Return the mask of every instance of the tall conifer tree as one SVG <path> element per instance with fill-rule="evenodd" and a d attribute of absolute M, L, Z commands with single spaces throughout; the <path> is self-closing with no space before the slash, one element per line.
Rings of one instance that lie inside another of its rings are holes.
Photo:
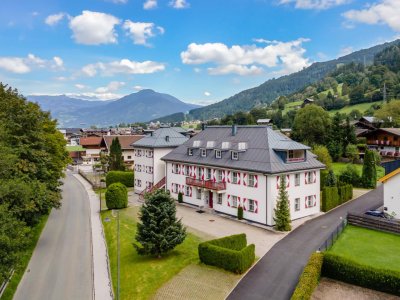
<path fill-rule="evenodd" d="M 117 137 L 115 138 L 114 138 L 110 147 L 109 164 L 109 170 L 122 171 L 126 170 L 125 169 L 124 161 L 123 161 L 121 144 L 120 143 L 118 137 Z"/>
<path fill-rule="evenodd" d="M 279 231 L 290 231 L 291 229 L 291 221 L 289 203 L 288 194 L 286 190 L 286 178 L 285 174 L 280 176 L 280 181 L 279 192 L 277 200 L 276 207 L 274 210 L 275 215 L 274 219 L 275 223 L 275 228 Z"/>

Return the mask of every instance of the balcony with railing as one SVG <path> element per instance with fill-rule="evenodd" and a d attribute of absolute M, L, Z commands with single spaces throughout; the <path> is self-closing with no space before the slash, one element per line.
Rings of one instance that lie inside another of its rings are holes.
<path fill-rule="evenodd" d="M 226 188 L 226 183 L 222 182 L 215 182 L 211 180 L 199 180 L 194 178 L 188 177 L 186 177 L 186 184 L 192 186 L 201 187 L 199 188 L 204 188 L 218 191 L 227 189 Z"/>

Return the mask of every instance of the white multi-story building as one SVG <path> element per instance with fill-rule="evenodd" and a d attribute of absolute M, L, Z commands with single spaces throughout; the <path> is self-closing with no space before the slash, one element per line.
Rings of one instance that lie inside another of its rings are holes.
<path fill-rule="evenodd" d="M 166 189 L 170 190 L 172 196 L 176 199 L 179 192 L 183 193 L 183 202 L 197 206 L 210 208 L 220 213 L 236 216 L 238 207 L 242 207 L 244 211 L 244 219 L 265 225 L 274 226 L 273 216 L 279 190 L 280 176 L 286 176 L 287 190 L 289 197 L 291 218 L 296 219 L 315 214 L 320 212 L 320 172 L 325 166 L 309 151 L 309 147 L 296 142 L 266 126 L 210 126 L 162 158 L 166 163 Z"/>
<path fill-rule="evenodd" d="M 161 160 L 161 158 L 189 139 L 177 131 L 180 131 L 173 127 L 164 127 L 158 129 L 150 134 L 132 144 L 134 151 L 134 157 L 135 165 L 134 163 L 135 176 L 134 189 L 135 193 L 141 193 L 152 188 L 156 184 L 163 180 L 165 176 L 165 162 Z"/>

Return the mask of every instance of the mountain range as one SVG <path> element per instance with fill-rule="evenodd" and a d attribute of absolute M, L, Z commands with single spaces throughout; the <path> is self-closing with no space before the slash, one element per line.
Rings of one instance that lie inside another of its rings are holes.
<path fill-rule="evenodd" d="M 57 119 L 60 127 L 81 127 L 95 125 L 100 127 L 104 127 L 124 123 L 145 122 L 163 116 L 180 112 L 187 112 L 192 109 L 200 107 L 199 105 L 185 103 L 170 95 L 156 92 L 150 89 L 146 89 L 123 97 L 119 99 L 105 101 L 95 100 L 91 101 L 87 100 L 73 98 L 65 95 L 53 96 L 44 95 L 38 96 L 26 96 L 29 101 L 38 103 L 43 110 L 50 111 L 53 118 Z"/>
<path fill-rule="evenodd" d="M 358 63 L 363 63 L 370 66 L 374 60 L 374 56 L 386 48 L 399 43 L 400 39 L 395 41 L 377 45 L 367 49 L 360 50 L 336 59 L 323 62 L 317 62 L 302 70 L 295 73 L 277 78 L 271 79 L 256 87 L 245 90 L 237 94 L 219 102 L 206 106 L 191 110 L 187 115 L 181 113 L 167 116 L 157 119 L 154 121 L 167 122 L 178 122 L 187 119 L 208 120 L 214 118 L 218 118 L 241 111 L 248 111 L 257 106 L 264 106 L 271 103 L 279 96 L 286 96 L 298 91 L 305 87 L 322 79 L 341 65 L 353 62 Z"/>

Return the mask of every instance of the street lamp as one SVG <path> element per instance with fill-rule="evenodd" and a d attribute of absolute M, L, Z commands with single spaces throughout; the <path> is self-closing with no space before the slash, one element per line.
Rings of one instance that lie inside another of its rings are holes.
<path fill-rule="evenodd" d="M 117 218 L 117 295 L 116 299 L 119 300 L 120 298 L 120 233 L 119 214 L 119 210 L 112 210 L 112 216 Z"/>

